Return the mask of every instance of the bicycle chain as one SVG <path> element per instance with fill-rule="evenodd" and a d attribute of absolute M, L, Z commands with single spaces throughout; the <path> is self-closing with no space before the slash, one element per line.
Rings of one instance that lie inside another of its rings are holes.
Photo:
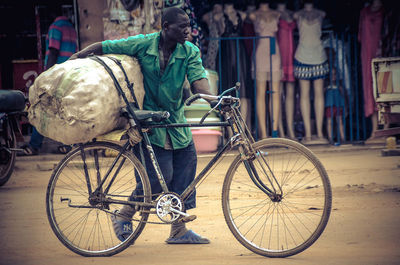
<path fill-rule="evenodd" d="M 148 221 L 144 221 L 137 219 L 133 218 L 129 218 L 129 221 L 142 222 L 152 224 L 167 224 L 169 223 L 160 222 Z M 127 217 L 122 215 L 118 213 L 115 213 L 105 209 L 99 209 L 98 207 L 98 209 L 110 214 L 126 219 L 127 219 Z M 155 212 L 153 213 L 148 213 L 151 214 L 156 214 Z M 140 211 L 139 212 L 140 214 Z"/>

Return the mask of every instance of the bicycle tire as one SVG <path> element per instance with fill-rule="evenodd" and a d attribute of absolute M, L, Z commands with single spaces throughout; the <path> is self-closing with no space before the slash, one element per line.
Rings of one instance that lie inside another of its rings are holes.
<path fill-rule="evenodd" d="M 332 196 L 330 182 L 326 171 L 321 163 L 311 150 L 296 142 L 288 139 L 270 138 L 256 142 L 252 145 L 258 154 L 253 161 L 259 175 L 261 185 L 272 186 L 265 176 L 265 172 L 270 175 L 272 170 L 277 181 L 282 186 L 282 199 L 275 202 L 252 180 L 244 165 L 244 161 L 239 154 L 232 163 L 225 177 L 222 192 L 222 208 L 227 225 L 237 240 L 244 246 L 255 253 L 263 256 L 281 258 L 290 256 L 300 253 L 309 247 L 319 238 L 326 226 L 331 212 Z M 269 170 L 264 161 L 268 162 Z M 279 188 L 274 181 L 276 190 Z"/>
<path fill-rule="evenodd" d="M 49 182 L 46 195 L 46 208 L 49 222 L 53 231 L 59 240 L 70 250 L 80 255 L 93 257 L 100 256 L 112 256 L 124 250 L 135 241 L 144 229 L 149 213 L 145 211 L 137 213 L 139 221 L 132 222 L 133 233 L 122 242 L 117 238 L 113 230 L 111 218 L 115 210 L 119 210 L 123 205 L 113 203 L 108 205 L 108 209 L 102 205 L 96 205 L 90 208 L 74 208 L 70 205 L 90 206 L 88 188 L 85 178 L 85 164 L 82 158 L 82 148 L 86 157 L 86 168 L 91 181 L 92 193 L 98 185 L 99 179 L 103 179 L 106 172 L 121 149 L 119 145 L 108 142 L 92 142 L 73 149 L 61 160 L 54 170 Z M 112 177 L 119 165 L 122 164 L 121 169 L 117 172 L 116 177 L 105 197 L 123 200 L 128 200 L 138 181 L 142 181 L 143 191 L 143 202 L 149 202 L 151 198 L 151 190 L 146 171 L 137 158 L 130 151 L 125 151 L 109 176 Z M 110 178 L 105 183 L 109 183 Z"/>
<path fill-rule="evenodd" d="M 12 151 L 10 152 L 3 148 L 11 149 L 12 148 L 16 149 L 16 139 L 15 134 L 12 127 L 8 120 L 5 120 L 0 136 L 0 159 L 1 157 L 0 164 L 0 187 L 7 183 L 11 176 L 13 172 L 15 164 L 16 158 L 16 152 Z"/>

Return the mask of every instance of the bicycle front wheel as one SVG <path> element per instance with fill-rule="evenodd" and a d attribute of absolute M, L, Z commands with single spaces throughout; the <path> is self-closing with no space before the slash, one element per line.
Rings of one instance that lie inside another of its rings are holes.
<path fill-rule="evenodd" d="M 223 186 L 222 197 L 222 202 L 224 217 L 230 229 L 239 242 L 250 250 L 260 255 L 271 257 L 286 257 L 302 252 L 314 243 L 322 233 L 329 219 L 332 199 L 330 183 L 325 169 L 318 159 L 308 148 L 292 140 L 271 138 L 259 141 L 253 144 L 256 154 L 252 159 L 244 160 L 240 155 L 235 158 L 227 173 Z M 270 197 L 264 186 L 279 195 L 274 198 Z"/>
<path fill-rule="evenodd" d="M 148 213 L 140 211 L 133 217 L 139 221 L 132 221 L 132 234 L 121 242 L 117 237 L 113 229 L 112 221 L 115 211 L 119 211 L 124 205 L 119 203 L 107 203 L 105 199 L 111 199 L 123 201 L 128 201 L 140 180 L 143 187 L 143 196 L 140 201 L 149 202 L 151 197 L 150 187 L 145 169 L 136 157 L 128 151 L 123 152 L 118 160 L 116 158 L 121 149 L 119 145 L 107 142 L 94 142 L 75 148 L 64 157 L 54 170 L 48 185 L 46 200 L 47 215 L 52 229 L 60 241 L 68 248 L 74 252 L 83 256 L 110 256 L 118 253 L 133 243 L 142 231 L 148 218 Z M 112 169 L 94 201 L 93 196 L 89 196 L 89 188 L 92 194 L 103 180 L 106 174 L 111 169 Z M 105 189 L 115 175 L 109 190 Z"/>

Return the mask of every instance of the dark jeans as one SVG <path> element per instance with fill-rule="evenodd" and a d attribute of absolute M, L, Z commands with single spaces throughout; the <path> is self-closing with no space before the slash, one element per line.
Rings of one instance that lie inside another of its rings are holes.
<path fill-rule="evenodd" d="M 29 144 L 34 148 L 38 150 L 41 148 L 43 142 L 44 136 L 43 136 L 38 132 L 34 126 L 33 125 L 33 130 L 31 136 Z"/>
<path fill-rule="evenodd" d="M 176 193 L 180 195 L 182 193 L 195 177 L 197 164 L 197 156 L 194 144 L 192 141 L 187 147 L 175 150 L 166 150 L 157 146 L 153 146 L 155 154 L 169 191 Z M 146 168 L 149 178 L 151 186 L 152 194 L 161 193 L 162 189 L 148 154 L 147 148 L 143 147 L 143 152 L 145 159 Z M 191 209 L 196 207 L 195 194 L 195 190 L 187 199 L 184 203 L 185 207 L 185 210 Z M 134 149 L 134 153 L 139 160 L 142 160 L 139 152 L 139 145 L 135 145 Z M 137 187 L 133 195 L 139 195 L 142 187 L 141 183 L 138 183 Z"/>

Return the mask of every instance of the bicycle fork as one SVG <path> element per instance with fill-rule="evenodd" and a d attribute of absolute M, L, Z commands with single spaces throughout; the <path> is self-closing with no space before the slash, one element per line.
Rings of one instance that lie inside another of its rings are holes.
<path fill-rule="evenodd" d="M 250 140 L 246 137 L 242 137 L 242 135 L 247 135 L 246 133 L 250 134 L 250 133 L 243 120 L 240 113 L 233 116 L 234 122 L 230 116 L 227 120 L 230 124 L 234 134 L 232 145 L 239 145 L 239 150 L 245 167 L 251 179 L 256 186 L 266 194 L 268 195 L 270 199 L 274 202 L 280 202 L 283 196 L 283 192 L 281 186 L 277 180 L 273 172 L 269 166 L 263 155 L 263 151 L 256 151 L 251 145 Z M 257 171 L 255 166 L 254 161 L 258 162 L 259 166 L 262 170 L 263 175 L 267 178 L 272 188 L 271 190 L 261 179 Z M 277 192 L 277 188 L 274 186 L 277 186 L 280 192 Z M 245 126 L 244 130 L 240 125 Z M 266 165 L 267 169 L 264 167 Z"/>

